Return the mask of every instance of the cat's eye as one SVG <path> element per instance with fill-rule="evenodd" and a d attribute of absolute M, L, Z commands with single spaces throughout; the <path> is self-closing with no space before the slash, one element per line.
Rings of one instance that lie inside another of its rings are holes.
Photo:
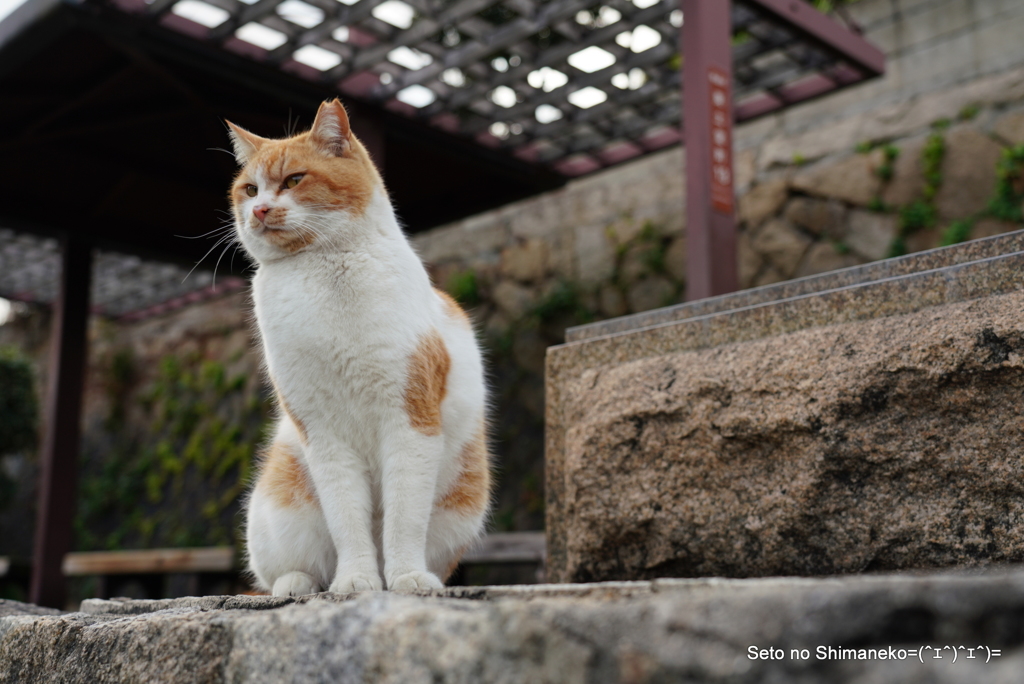
<path fill-rule="evenodd" d="M 289 189 L 294 187 L 303 179 L 303 174 L 296 174 L 289 177 L 285 180 L 284 187 Z"/>
<path fill-rule="evenodd" d="M 258 188 L 254 185 L 250 184 L 245 187 L 246 194 L 250 197 L 255 197 L 258 193 Z"/>

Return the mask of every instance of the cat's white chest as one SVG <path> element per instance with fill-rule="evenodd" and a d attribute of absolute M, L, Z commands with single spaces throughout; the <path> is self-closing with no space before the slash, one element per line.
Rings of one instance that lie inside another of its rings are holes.
<path fill-rule="evenodd" d="M 426 318 L 398 294 L 402 285 L 386 277 L 375 264 L 356 257 L 325 259 L 311 258 L 291 258 L 284 263 L 261 267 L 253 284 L 255 305 L 270 376 L 276 388 L 298 412 L 313 419 L 330 417 L 331 424 L 354 435 L 365 434 L 370 441 L 373 429 L 400 407 L 407 361 L 419 332 L 430 325 Z"/>

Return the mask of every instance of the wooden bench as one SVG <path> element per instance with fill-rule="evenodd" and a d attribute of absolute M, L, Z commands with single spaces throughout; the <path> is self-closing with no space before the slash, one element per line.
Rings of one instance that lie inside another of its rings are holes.
<path fill-rule="evenodd" d="M 171 594 L 190 595 L 207 595 L 213 593 L 237 593 L 242 589 L 239 570 L 235 562 L 235 550 L 231 547 L 209 547 L 202 548 L 158 549 L 123 551 L 70 553 L 65 556 L 62 567 L 64 575 L 68 577 L 94 576 L 100 578 L 96 593 L 99 598 L 130 594 L 134 598 L 162 598 Z M 169 575 L 186 575 L 178 589 L 168 588 Z"/>
<path fill-rule="evenodd" d="M 133 594 L 144 593 L 146 598 L 160 598 L 168 593 L 167 575 L 189 575 L 182 589 L 186 595 L 204 595 L 210 593 L 238 593 L 244 590 L 239 560 L 233 547 L 192 548 L 70 553 L 65 556 L 62 568 L 66 577 L 98 577 L 100 581 L 96 594 L 102 598 L 117 596 L 130 587 Z M 544 532 L 513 532 L 487 535 L 463 557 L 461 566 L 515 564 L 533 564 L 537 566 L 537 577 L 542 580 L 545 557 Z M 458 583 L 463 575 L 458 571 L 450 583 Z M 0 578 L 4 567 L 0 562 Z"/>

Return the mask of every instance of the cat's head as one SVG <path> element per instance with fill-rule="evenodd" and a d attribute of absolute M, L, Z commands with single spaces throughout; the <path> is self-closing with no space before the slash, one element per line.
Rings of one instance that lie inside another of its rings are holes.
<path fill-rule="evenodd" d="M 336 99 L 321 104 L 311 130 L 285 139 L 269 139 L 260 137 L 227 121 L 236 157 L 241 166 L 230 192 L 237 232 L 245 248 L 260 261 L 284 257 L 315 245 L 343 241 L 366 211 L 376 190 L 384 185 L 366 150 L 352 133 L 344 106 Z"/>

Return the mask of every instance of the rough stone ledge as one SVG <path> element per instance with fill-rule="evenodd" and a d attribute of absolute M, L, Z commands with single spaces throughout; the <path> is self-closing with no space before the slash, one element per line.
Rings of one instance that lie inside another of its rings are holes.
<path fill-rule="evenodd" d="M 38 607 L 3 601 L 6 617 L 0 618 L 0 682 L 389 682 L 415 684 L 422 682 L 617 682 L 633 684 L 652 682 L 1016 682 L 1024 665 L 1024 570 L 1010 567 L 988 572 L 871 576 L 820 579 L 778 578 L 751 580 L 705 579 L 509 587 L 455 588 L 418 596 L 376 593 L 347 596 L 325 594 L 289 599 L 262 597 L 212 597 L 154 601 L 86 601 L 82 612 L 40 616 Z M 817 647 L 840 649 L 926 649 L 927 657 L 890 660 L 818 659 Z M 782 659 L 751 660 L 749 647 L 781 649 Z M 961 649 L 955 665 L 946 646 L 979 648 L 973 661 Z M 809 659 L 793 658 L 792 650 L 808 649 Z"/>
<path fill-rule="evenodd" d="M 909 275 L 1024 251 L 1024 230 L 876 262 L 746 290 L 570 328 L 566 332 L 566 342 L 575 342 L 607 335 L 638 330 L 642 328 L 764 304 Z"/>

